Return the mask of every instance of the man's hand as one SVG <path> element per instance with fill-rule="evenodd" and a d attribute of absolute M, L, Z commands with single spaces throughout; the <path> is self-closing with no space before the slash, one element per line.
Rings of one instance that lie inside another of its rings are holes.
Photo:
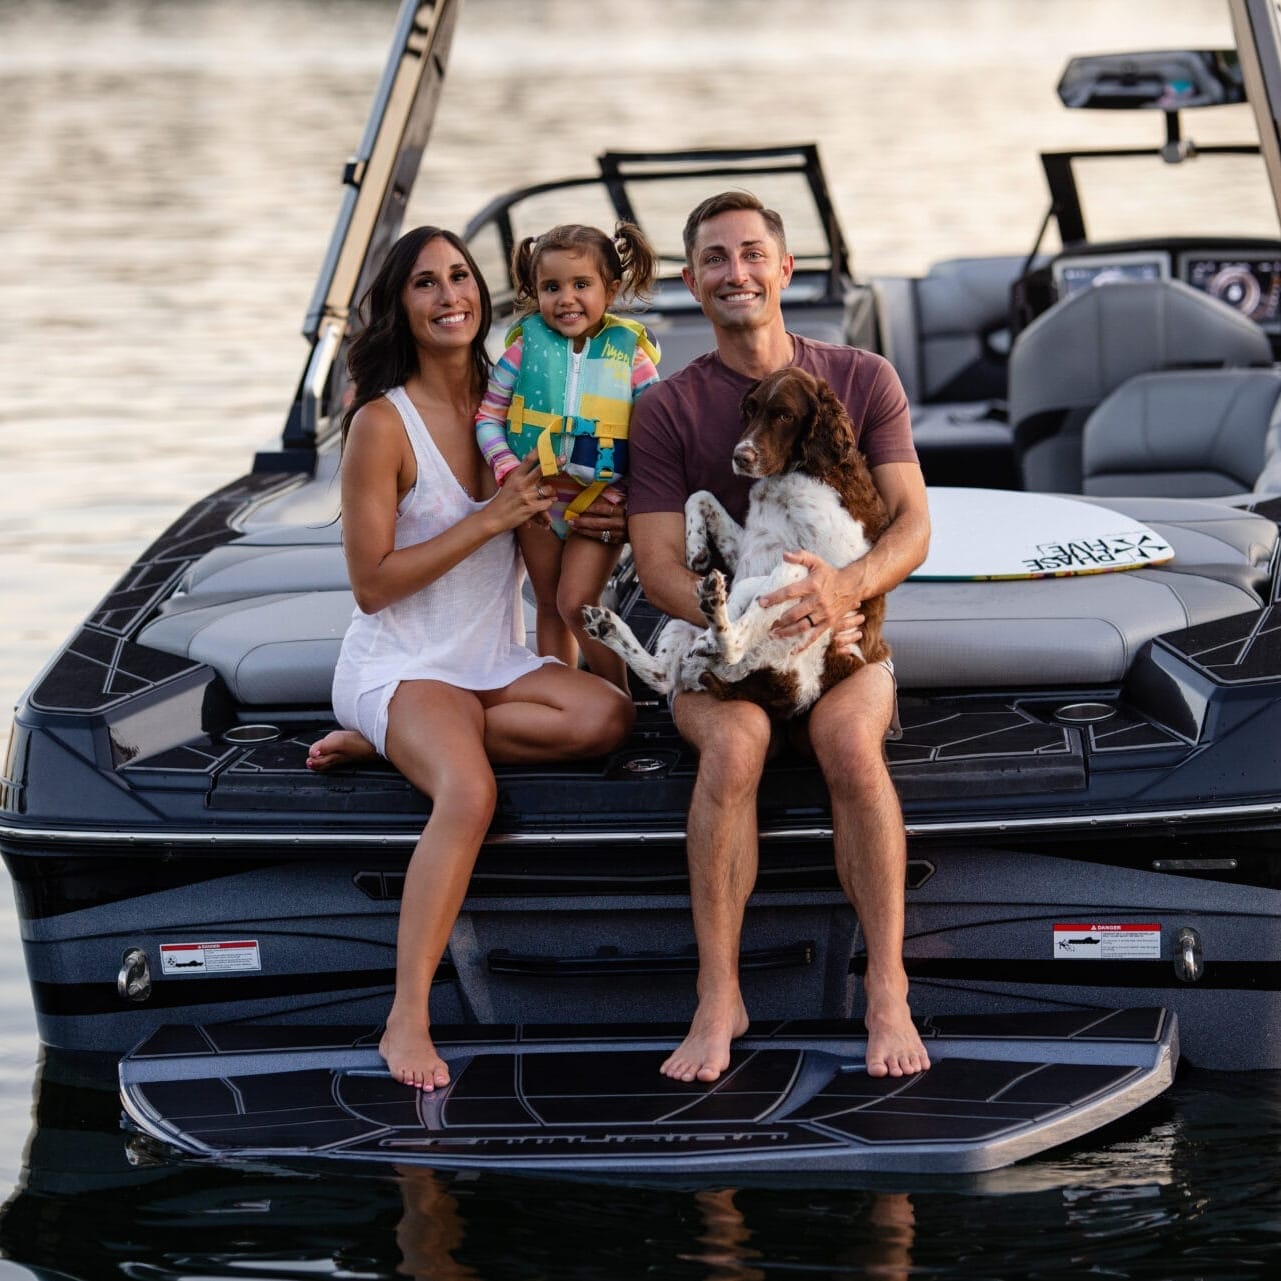
<path fill-rule="evenodd" d="M 627 521 L 625 500 L 613 502 L 602 494 L 573 521 L 572 528 L 574 533 L 605 543 L 620 546 L 627 541 Z"/>
<path fill-rule="evenodd" d="M 855 655 L 863 635 L 863 627 L 866 620 L 860 606 L 850 610 L 838 624 L 834 632 L 833 638 L 838 652 L 847 656 Z"/>
<path fill-rule="evenodd" d="M 776 637 L 797 639 L 799 649 L 807 648 L 825 628 L 836 628 L 843 649 L 856 644 L 861 635 L 862 616 L 859 612 L 861 600 L 852 595 L 836 569 L 820 557 L 808 551 L 785 552 L 784 561 L 806 567 L 807 577 L 759 598 L 759 603 L 764 607 L 790 602 L 795 602 L 776 621 L 771 630 Z"/>

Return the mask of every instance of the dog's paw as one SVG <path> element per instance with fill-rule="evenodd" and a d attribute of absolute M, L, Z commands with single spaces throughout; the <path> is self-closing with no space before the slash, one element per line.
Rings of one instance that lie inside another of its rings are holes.
<path fill-rule="evenodd" d="M 699 607 L 710 620 L 715 614 L 723 613 L 727 602 L 727 592 L 725 576 L 721 571 L 717 570 L 706 575 L 701 582 L 699 588 Z"/>
<path fill-rule="evenodd" d="M 613 614 L 608 610 L 598 606 L 583 606 L 582 613 L 584 629 L 592 639 L 606 643 L 617 634 Z"/>
<path fill-rule="evenodd" d="M 689 570 L 699 574 L 704 574 L 709 569 L 711 562 L 711 547 L 705 540 L 687 540 L 687 558 Z"/>

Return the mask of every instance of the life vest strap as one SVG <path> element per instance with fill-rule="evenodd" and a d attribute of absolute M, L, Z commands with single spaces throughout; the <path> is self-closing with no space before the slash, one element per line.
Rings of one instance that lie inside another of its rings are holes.
<path fill-rule="evenodd" d="M 607 486 L 605 481 L 597 481 L 584 487 L 581 491 L 565 509 L 565 519 L 571 523 L 589 507 L 603 493 Z"/>

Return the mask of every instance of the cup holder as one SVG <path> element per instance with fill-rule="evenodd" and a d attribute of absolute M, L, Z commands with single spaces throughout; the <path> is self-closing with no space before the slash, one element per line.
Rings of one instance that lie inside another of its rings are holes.
<path fill-rule="evenodd" d="M 278 727 L 268 724 L 246 724 L 232 727 L 221 735 L 223 742 L 239 745 L 254 745 L 274 741 L 280 738 L 282 732 Z"/>
<path fill-rule="evenodd" d="M 1083 702 L 1061 706 L 1052 713 L 1055 720 L 1068 725 L 1088 725 L 1105 721 L 1116 715 L 1116 708 L 1112 705 L 1099 702 Z"/>

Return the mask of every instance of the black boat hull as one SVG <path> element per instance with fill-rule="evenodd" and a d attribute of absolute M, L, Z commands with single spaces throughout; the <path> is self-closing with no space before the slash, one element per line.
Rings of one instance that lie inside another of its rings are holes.
<path fill-rule="evenodd" d="M 408 852 L 370 846 L 364 853 L 306 846 L 293 850 L 161 851 L 128 860 L 129 878 L 96 856 L 10 854 L 40 1037 L 57 1048 L 122 1052 L 167 1023 L 322 1025 L 380 1022 L 390 1005 L 400 885 Z M 1281 1067 L 1281 891 L 1185 871 L 1153 872 L 1150 846 L 1142 846 L 1146 869 L 1053 854 L 1024 843 L 965 847 L 916 839 L 909 859 L 905 952 L 915 1011 L 932 1016 L 1163 1005 L 1179 1015 L 1186 1059 L 1215 1070 Z M 434 1017 L 443 1023 L 682 1021 L 692 1012 L 695 960 L 681 845 L 668 842 L 556 850 L 499 844 L 485 851 L 432 995 Z M 743 988 L 754 1019 L 860 1017 L 863 938 L 832 873 L 830 843 L 816 841 L 767 844 L 744 932 Z M 1068 946 L 1094 926 L 1099 943 Z M 53 885 L 72 897 L 54 910 Z"/>

